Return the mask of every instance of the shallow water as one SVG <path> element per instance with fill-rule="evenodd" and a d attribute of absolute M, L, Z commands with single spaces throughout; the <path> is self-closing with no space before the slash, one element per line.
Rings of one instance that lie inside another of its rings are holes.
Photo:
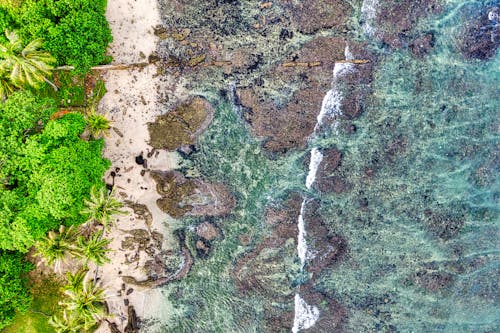
<path fill-rule="evenodd" d="M 263 320 L 266 316 L 265 296 L 257 293 L 243 296 L 236 290 L 230 274 L 237 259 L 250 250 L 271 231 L 264 221 L 264 212 L 267 206 L 283 199 L 292 191 L 298 191 L 305 198 L 320 199 L 320 213 L 331 231 L 347 239 L 348 254 L 338 263 L 321 274 L 314 283 L 314 289 L 334 299 L 347 309 L 347 319 L 342 329 L 347 332 L 494 332 L 500 330 L 498 280 L 500 265 L 498 206 L 499 190 L 499 97 L 500 60 L 498 55 L 489 61 L 465 60 L 456 50 L 458 29 L 463 26 L 464 15 L 480 2 L 449 1 L 440 15 L 422 21 L 418 30 L 435 32 L 435 46 L 430 54 L 421 59 L 414 58 L 408 50 L 389 51 L 370 41 L 370 47 L 380 58 L 375 70 L 372 94 L 363 115 L 353 122 L 357 132 L 351 135 L 333 128 L 310 139 L 308 149 L 294 151 L 271 160 L 260 147 L 261 143 L 251 136 L 237 106 L 233 105 L 230 86 L 226 95 L 213 92 L 208 85 L 198 88 L 217 108 L 214 124 L 200 137 L 199 150 L 192 162 L 206 178 L 226 183 L 235 194 L 238 204 L 231 217 L 213 219 L 223 229 L 224 239 L 214 244 L 209 259 L 197 260 L 188 277 L 165 287 L 177 308 L 165 332 L 264 332 Z M 314 180 L 308 171 L 315 166 L 309 159 L 311 148 L 338 148 L 343 154 L 341 166 L 334 172 L 349 182 L 350 190 L 340 194 L 322 195 L 310 188 Z M 297 244 L 286 244 L 279 254 L 283 258 L 280 274 L 275 274 L 272 281 L 282 286 L 280 293 L 293 296 L 295 288 L 311 279 L 301 270 L 303 259 L 297 253 Z M 242 245 L 237 238 L 243 234 L 251 234 L 251 245 Z M 186 218 L 183 223 L 187 230 L 198 221 Z M 293 303 L 278 302 L 293 311 Z"/>

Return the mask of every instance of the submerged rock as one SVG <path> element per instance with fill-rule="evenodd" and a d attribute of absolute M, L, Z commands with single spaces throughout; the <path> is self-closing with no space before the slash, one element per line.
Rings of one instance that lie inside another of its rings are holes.
<path fill-rule="evenodd" d="M 345 41 L 341 38 L 318 37 L 304 45 L 301 49 L 289 55 L 289 60 L 269 70 L 265 76 L 267 81 L 273 82 L 275 86 L 282 85 L 281 89 L 278 95 L 271 97 L 265 89 L 255 86 L 238 88 L 237 93 L 239 102 L 246 111 L 243 116 L 249 124 L 254 135 L 264 139 L 263 148 L 272 153 L 286 153 L 289 149 L 305 147 L 308 138 L 313 132 L 324 96 L 330 88 L 335 60 L 341 60 L 345 58 Z M 293 92 L 288 90 L 295 86 L 301 88 Z M 292 64 L 292 66 L 283 66 L 283 64 Z"/>
<path fill-rule="evenodd" d="M 223 184 L 217 183 L 208 183 L 198 179 L 186 179 L 180 172 L 174 171 L 152 171 L 151 175 L 157 184 L 157 190 L 161 197 L 157 202 L 158 207 L 163 211 L 175 218 L 179 218 L 186 215 L 197 216 L 221 216 L 229 214 L 235 206 L 235 200 L 233 195 Z"/>
<path fill-rule="evenodd" d="M 423 0 L 419 1 L 409 0 L 389 0 L 377 2 L 372 11 L 374 11 L 366 16 L 373 16 L 364 18 L 371 22 L 365 22 L 367 28 L 365 29 L 381 42 L 393 48 L 400 48 L 405 47 L 411 44 L 413 39 L 412 32 L 419 21 L 423 18 L 430 15 L 439 13 L 441 8 L 438 0 Z"/>
<path fill-rule="evenodd" d="M 213 119 L 214 111 L 210 103 L 201 97 L 193 97 L 192 99 L 179 105 L 173 110 L 161 116 L 153 123 L 149 123 L 148 127 L 150 135 L 150 145 L 155 148 L 160 149 L 173 150 L 186 146 L 195 145 L 198 136 L 209 126 Z"/>
<path fill-rule="evenodd" d="M 286 9 L 290 12 L 291 19 L 299 31 L 308 34 L 310 34 L 322 29 L 328 29 L 342 25 L 346 23 L 352 12 L 352 8 L 348 1 L 338 0 L 310 0 L 306 2 L 297 2 L 289 0 L 280 0 L 276 2 L 283 4 Z"/>
<path fill-rule="evenodd" d="M 347 309 L 335 300 L 325 294 L 314 290 L 310 287 L 306 286 L 305 288 L 301 288 L 300 293 L 301 298 L 308 304 L 316 306 L 319 311 L 319 316 L 318 318 L 312 327 L 300 331 L 302 332 L 313 333 L 340 333 L 344 332 L 344 327 L 348 319 L 348 314 Z"/>
<path fill-rule="evenodd" d="M 495 56 L 498 47 L 500 43 L 500 7 L 496 6 L 482 6 L 479 8 L 470 11 L 473 13 L 466 13 L 469 17 L 459 38 L 459 48 L 464 57 L 470 59 L 476 59 L 485 60 L 490 59 Z"/>

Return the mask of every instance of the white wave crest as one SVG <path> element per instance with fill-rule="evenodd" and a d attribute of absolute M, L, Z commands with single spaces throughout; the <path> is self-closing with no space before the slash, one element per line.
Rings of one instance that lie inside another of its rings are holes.
<path fill-rule="evenodd" d="M 310 306 L 301 298 L 299 294 L 295 294 L 295 306 L 294 304 L 295 311 L 294 322 L 292 330 L 293 333 L 296 333 L 303 329 L 307 329 L 311 327 L 315 324 L 318 319 L 320 314 L 319 309 L 315 306 Z"/>
<path fill-rule="evenodd" d="M 323 154 L 317 149 L 319 148 L 314 147 L 311 151 L 311 155 L 310 159 L 309 170 L 308 174 L 306 178 L 306 189 L 310 189 L 316 178 L 317 171 L 320 164 L 323 158 Z"/>
<path fill-rule="evenodd" d="M 304 210 L 306 202 L 306 200 L 304 199 L 301 206 L 299 218 L 298 216 L 298 230 L 297 249 L 298 255 L 300 259 L 301 265 L 301 270 L 303 270 L 305 265 L 305 262 L 307 258 L 307 252 L 308 252 L 306 240 L 306 234 L 305 225 L 303 217 Z"/>
<path fill-rule="evenodd" d="M 362 28 L 365 34 L 370 37 L 373 37 L 376 32 L 373 22 L 375 19 L 377 12 L 378 0 L 364 0 L 361 9 L 361 17 L 364 22 L 362 25 Z"/>

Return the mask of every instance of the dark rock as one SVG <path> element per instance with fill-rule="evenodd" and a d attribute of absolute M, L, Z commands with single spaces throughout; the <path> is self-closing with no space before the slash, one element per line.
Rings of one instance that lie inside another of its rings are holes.
<path fill-rule="evenodd" d="M 108 327 L 111 333 L 121 333 L 121 332 L 118 327 L 116 323 L 108 321 L 107 320 Z"/>
<path fill-rule="evenodd" d="M 344 327 L 347 322 L 348 317 L 348 313 L 345 307 L 343 306 L 335 300 L 322 293 L 313 290 L 307 286 L 299 291 L 303 300 L 309 305 L 316 306 L 320 311 L 319 318 L 313 326 L 307 329 L 301 330 L 301 332 L 314 333 L 340 333 L 344 332 Z"/>
<path fill-rule="evenodd" d="M 314 255 L 306 262 L 308 271 L 313 274 L 313 278 L 316 278 L 321 271 L 328 267 L 332 267 L 338 264 L 339 261 L 343 259 L 347 252 L 347 242 L 342 236 L 330 232 L 325 222 L 321 217 L 319 213 L 320 204 L 315 199 L 314 201 L 310 201 L 305 205 L 303 217 L 307 233 L 307 242 L 309 251 Z"/>
<path fill-rule="evenodd" d="M 196 152 L 196 147 L 193 145 L 184 144 L 177 148 L 177 152 L 180 154 L 185 158 L 190 156 L 191 155 L 195 152 Z"/>
<path fill-rule="evenodd" d="M 320 63 L 322 66 L 312 67 L 288 67 L 278 66 L 270 70 L 266 75 L 266 79 L 275 82 L 282 82 L 287 86 L 299 86 L 300 90 L 285 95 L 283 91 L 279 92 L 281 100 L 272 100 L 263 96 L 266 92 L 255 86 L 237 89 L 238 101 L 246 111 L 244 115 L 245 120 L 250 124 L 253 134 L 264 139 L 264 148 L 271 153 L 285 153 L 291 149 L 304 147 L 308 138 L 313 132 L 325 93 L 330 89 L 332 77 L 331 75 L 337 59 L 344 59 L 345 41 L 340 38 L 318 37 L 304 45 L 301 49 L 289 55 L 289 61 L 301 63 Z"/>
<path fill-rule="evenodd" d="M 129 301 L 128 299 L 124 299 L 124 305 L 127 306 L 128 306 L 130 302 Z"/>
<path fill-rule="evenodd" d="M 129 288 L 126 293 L 127 296 L 131 294 L 134 290 L 133 288 Z"/>
<path fill-rule="evenodd" d="M 242 257 L 238 260 L 232 272 L 232 276 L 236 286 L 241 293 L 246 294 L 258 294 L 265 298 L 269 303 L 276 302 L 293 302 L 293 290 L 288 280 L 288 274 L 291 274 L 292 263 L 287 263 L 286 260 L 293 260 L 296 256 L 297 219 L 300 213 L 302 198 L 296 194 L 292 194 L 287 201 L 281 204 L 271 206 L 266 210 L 265 217 L 266 224 L 272 228 L 271 234 L 255 247 L 255 249 Z"/>
<path fill-rule="evenodd" d="M 411 51 L 417 58 L 421 58 L 428 54 L 434 46 L 435 40 L 434 33 L 430 32 L 413 40 L 413 41 L 410 46 Z"/>
<path fill-rule="evenodd" d="M 139 331 L 139 320 L 135 311 L 134 307 L 130 304 L 127 309 L 128 318 L 127 320 L 127 324 L 124 331 L 126 333 L 138 333 Z"/>
<path fill-rule="evenodd" d="M 322 150 L 323 158 L 318 168 L 315 181 L 313 184 L 313 188 L 323 193 L 341 193 L 350 189 L 351 185 L 345 180 L 343 176 L 339 175 L 336 171 L 340 166 L 342 157 L 342 153 L 334 148 Z"/>
<path fill-rule="evenodd" d="M 207 258 L 209 254 L 211 251 L 211 246 L 210 242 L 202 239 L 198 239 L 195 244 L 197 256 L 201 258 Z"/>
<path fill-rule="evenodd" d="M 144 165 L 145 161 L 145 159 L 143 157 L 142 152 L 141 154 L 135 157 L 135 162 L 140 165 Z"/>
<path fill-rule="evenodd" d="M 464 57 L 470 59 L 476 59 L 485 60 L 493 58 L 495 55 L 500 42 L 500 26 L 498 20 L 500 16 L 500 7 L 496 6 L 480 6 L 482 7 L 472 9 L 467 7 L 471 12 L 466 14 L 468 22 L 464 23 L 464 28 L 459 39 L 460 43 L 459 48 Z"/>
<path fill-rule="evenodd" d="M 203 98 L 199 97 L 194 97 L 189 100 L 180 104 L 173 110 L 161 116 L 153 123 L 148 123 L 148 128 L 150 136 L 150 145 L 156 148 L 161 149 L 174 150 L 184 145 L 191 145 L 195 144 L 198 136 L 209 126 L 213 119 L 214 111 L 210 103 Z"/>

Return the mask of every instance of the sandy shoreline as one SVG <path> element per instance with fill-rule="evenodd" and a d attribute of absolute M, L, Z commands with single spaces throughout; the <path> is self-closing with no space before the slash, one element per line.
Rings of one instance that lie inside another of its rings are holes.
<path fill-rule="evenodd" d="M 116 195 L 123 201 L 144 205 L 151 214 L 152 219 L 135 214 L 131 208 L 126 208 L 130 215 L 118 217 L 116 225 L 107 237 L 112 238 L 110 258 L 111 262 L 100 268 L 100 275 L 103 285 L 107 291 L 107 302 L 114 321 L 122 331 L 127 323 L 127 312 L 126 299 L 132 305 L 141 319 L 163 318 L 168 306 L 160 289 L 150 289 L 127 285 L 123 288 L 123 281 L 120 276 L 133 276 L 140 280 L 145 279 L 143 268 L 144 262 L 152 258 L 147 253 L 132 249 L 124 250 L 122 244 L 133 230 L 142 230 L 149 233 L 156 232 L 163 235 L 163 249 L 169 248 L 167 226 L 172 220 L 156 206 L 156 201 L 159 197 L 156 191 L 154 182 L 149 175 L 148 170 L 172 170 L 176 164 L 176 154 L 162 151 L 146 157 L 153 148 L 148 145 L 149 136 L 146 123 L 154 121 L 155 117 L 161 114 L 162 108 L 158 93 L 166 90 L 167 78 L 156 76 L 157 68 L 152 64 L 144 68 L 112 71 L 103 74 L 107 91 L 99 106 L 99 111 L 107 115 L 111 120 L 114 128 L 106 139 L 104 154 L 112 163 L 112 167 L 106 174 L 106 182 L 111 183 L 110 171 L 116 171 L 115 183 Z M 122 64 L 144 62 L 157 47 L 158 39 L 153 33 L 153 27 L 161 23 L 158 5 L 155 0 L 109 0 L 106 15 L 112 30 L 114 40 L 108 51 L 113 57 L 113 63 Z M 147 167 L 136 163 L 134 158 L 142 153 L 147 160 Z M 108 325 L 104 324 L 96 331 L 100 333 L 109 332 Z"/>

